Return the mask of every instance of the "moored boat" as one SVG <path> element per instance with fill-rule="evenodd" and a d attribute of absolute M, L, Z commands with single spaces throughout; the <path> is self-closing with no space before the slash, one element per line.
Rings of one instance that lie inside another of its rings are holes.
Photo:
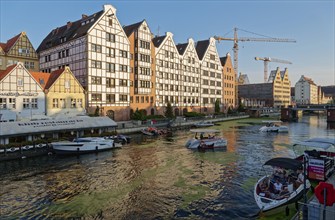
<path fill-rule="evenodd" d="M 190 149 L 216 149 L 225 148 L 227 145 L 227 140 L 221 137 L 218 137 L 215 135 L 221 131 L 214 129 L 192 129 L 191 132 L 195 133 L 195 134 L 194 138 L 189 139 L 186 144 L 186 147 Z"/>
<path fill-rule="evenodd" d="M 281 125 L 282 121 L 263 121 L 261 122 L 266 123 L 266 125 L 261 127 L 259 130 L 259 131 L 264 132 L 274 132 L 283 133 L 287 133 L 289 129 L 288 128 L 287 126 Z"/>
<path fill-rule="evenodd" d="M 269 211 L 288 204 L 298 201 L 303 195 L 304 191 L 303 176 L 302 172 L 303 166 L 302 162 L 296 159 L 286 158 L 274 158 L 267 161 L 263 166 L 267 165 L 273 167 L 273 171 L 271 175 L 266 175 L 259 179 L 255 185 L 254 190 L 254 197 L 257 204 L 260 209 L 264 212 Z M 306 189 L 309 189 L 311 185 L 308 179 L 306 179 Z"/>
<path fill-rule="evenodd" d="M 99 137 L 84 137 L 82 138 L 76 138 L 72 141 L 67 141 L 53 142 L 51 143 L 53 150 L 56 154 L 81 154 L 86 153 L 97 152 L 111 149 L 116 147 L 120 147 L 111 139 L 106 139 Z"/>

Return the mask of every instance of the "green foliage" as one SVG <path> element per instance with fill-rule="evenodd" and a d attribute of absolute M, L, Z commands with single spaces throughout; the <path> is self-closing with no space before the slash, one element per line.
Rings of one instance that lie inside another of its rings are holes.
<path fill-rule="evenodd" d="M 234 112 L 231 107 L 229 107 L 227 113 L 229 114 L 233 114 Z"/>
<path fill-rule="evenodd" d="M 239 98 L 239 102 L 237 110 L 239 112 L 245 112 L 245 107 L 243 103 L 242 103 L 240 99 Z"/>
<path fill-rule="evenodd" d="M 100 109 L 98 105 L 95 110 L 94 116 L 97 117 L 100 115 Z"/>
<path fill-rule="evenodd" d="M 140 111 L 139 112 L 138 107 L 131 117 L 132 120 L 141 120 L 141 121 L 145 119 L 145 117 L 142 111 Z"/>
<path fill-rule="evenodd" d="M 194 112 L 185 112 L 183 115 L 186 117 L 198 117 L 205 116 L 205 114 Z"/>
<path fill-rule="evenodd" d="M 168 102 L 166 107 L 165 116 L 168 118 L 174 118 L 173 108 L 172 107 L 170 102 Z"/>
<path fill-rule="evenodd" d="M 165 117 L 162 115 L 148 115 L 146 116 L 145 116 L 144 120 L 155 119 L 161 119 Z"/>
<path fill-rule="evenodd" d="M 218 98 L 215 103 L 215 113 L 219 113 L 220 111 L 220 102 Z"/>

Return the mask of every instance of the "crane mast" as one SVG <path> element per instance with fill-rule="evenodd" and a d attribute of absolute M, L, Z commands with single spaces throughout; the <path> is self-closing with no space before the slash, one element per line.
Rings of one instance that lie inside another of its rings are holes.
<path fill-rule="evenodd" d="M 283 60 L 275 58 L 266 57 L 262 58 L 258 57 L 255 57 L 255 60 L 260 60 L 264 61 L 264 83 L 266 83 L 268 78 L 268 63 L 271 62 L 283 63 L 288 64 L 292 64 L 292 62 L 285 60 Z"/>

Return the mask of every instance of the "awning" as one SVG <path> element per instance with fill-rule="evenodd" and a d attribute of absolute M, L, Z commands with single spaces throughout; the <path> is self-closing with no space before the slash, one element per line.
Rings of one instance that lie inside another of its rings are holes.
<path fill-rule="evenodd" d="M 107 128 L 117 127 L 117 123 L 108 117 L 96 117 L 80 116 L 75 117 L 63 118 L 41 120 L 24 121 L 6 122 L 0 122 L 0 136 L 15 136 L 31 134 L 40 133 L 52 132 L 69 131 L 74 131 L 90 129 Z"/>
<path fill-rule="evenodd" d="M 309 140 L 299 142 L 294 144 L 293 146 L 297 146 L 297 145 L 309 147 L 323 149 L 323 150 L 327 150 L 332 147 L 335 147 L 335 138 L 313 138 L 311 139 L 307 139 Z"/>
<path fill-rule="evenodd" d="M 266 165 L 283 168 L 286 169 L 294 170 L 298 170 L 302 168 L 302 162 L 295 159 L 287 158 L 274 158 L 269 160 L 263 165 Z"/>

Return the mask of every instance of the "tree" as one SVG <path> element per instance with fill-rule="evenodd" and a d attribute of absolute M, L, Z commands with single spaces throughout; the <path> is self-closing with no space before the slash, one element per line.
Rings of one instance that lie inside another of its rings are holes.
<path fill-rule="evenodd" d="M 95 110 L 94 116 L 98 117 L 100 114 L 100 109 L 98 105 Z"/>
<path fill-rule="evenodd" d="M 173 110 L 173 109 L 170 102 L 168 102 L 166 107 L 165 116 L 168 118 L 173 118 L 174 117 Z"/>
<path fill-rule="evenodd" d="M 239 100 L 239 104 L 237 110 L 239 112 L 244 112 L 245 111 L 245 107 L 240 98 Z"/>
<path fill-rule="evenodd" d="M 142 112 L 138 110 L 138 107 L 135 112 L 132 114 L 131 119 L 134 120 L 144 120 L 144 116 Z"/>
<path fill-rule="evenodd" d="M 220 111 L 220 103 L 219 99 L 216 99 L 215 106 L 215 113 L 219 113 Z"/>

